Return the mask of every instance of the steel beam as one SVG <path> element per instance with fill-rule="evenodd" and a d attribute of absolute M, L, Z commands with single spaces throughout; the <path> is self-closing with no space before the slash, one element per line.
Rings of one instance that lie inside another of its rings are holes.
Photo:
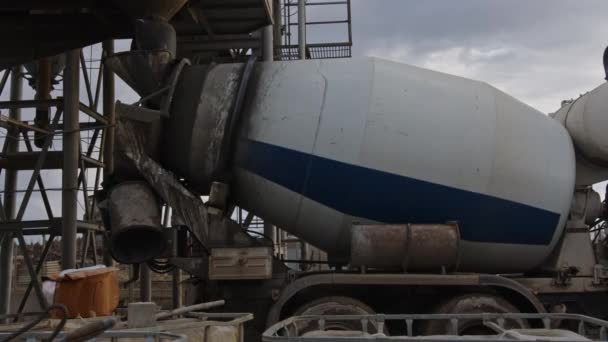
<path fill-rule="evenodd" d="M 13 231 L 22 230 L 24 235 L 35 235 L 39 233 L 30 234 L 27 232 L 33 231 L 37 232 L 42 231 L 47 231 L 50 229 L 53 234 L 60 236 L 62 233 L 62 218 L 54 218 L 47 220 L 38 220 L 18 221 L 0 222 L 0 232 Z M 78 232 L 83 233 L 90 231 L 101 232 L 103 229 L 99 224 L 82 221 L 77 221 Z"/>
<path fill-rule="evenodd" d="M 303 60 L 306 59 L 306 0 L 298 0 L 298 32 L 299 54 L 299 58 Z"/>
<path fill-rule="evenodd" d="M 104 180 L 113 172 L 114 166 L 113 156 L 114 152 L 114 142 L 115 130 L 114 126 L 115 122 L 115 113 L 114 109 L 115 101 L 115 78 L 114 74 L 110 68 L 103 68 L 103 114 L 110 126 L 104 130 L 104 151 L 103 160 L 105 165 L 104 172 Z M 114 53 L 114 40 L 103 41 L 103 50 L 106 57 Z"/>
<path fill-rule="evenodd" d="M 80 138 L 79 129 L 79 110 L 80 106 L 79 95 L 79 68 L 80 50 L 77 49 L 66 52 L 66 65 L 63 78 L 64 104 L 63 168 L 62 181 L 62 236 L 61 240 L 62 244 L 62 269 L 76 268 L 76 246 L 77 224 L 77 207 L 79 155 Z"/>
<path fill-rule="evenodd" d="M 12 232 L 6 232 L 0 248 L 0 315 L 8 314 L 10 312 L 12 292 L 13 259 L 14 247 L 14 236 Z M 6 170 L 5 176 L 4 199 L 4 211 L 7 220 L 11 220 L 15 219 L 16 201 L 17 171 L 13 170 Z M 22 71 L 22 66 L 12 68 L 11 74 L 10 93 L 10 101 L 21 101 L 23 84 Z M 19 131 L 18 127 L 14 126 L 8 131 L 8 136 L 6 139 L 6 152 L 16 153 L 19 149 Z M 9 118 L 16 121 L 21 121 L 21 111 L 17 108 L 9 109 Z"/>
<path fill-rule="evenodd" d="M 0 101 L 0 109 L 24 108 L 35 108 L 41 106 L 45 106 L 54 107 L 58 106 L 62 104 L 62 100 L 58 99 L 48 99 L 44 100 L 27 100 L 5 101 Z"/>
<path fill-rule="evenodd" d="M 52 246 L 55 235 L 51 234 L 48 241 L 44 244 L 44 248 L 42 254 L 41 254 L 35 269 L 36 274 L 39 275 L 47 255 L 49 251 L 51 246 Z M 23 312 L 24 307 L 31 292 L 34 286 L 34 282 L 30 281 L 26 290 L 23 296 L 19 305 L 18 312 L 19 313 Z"/>
<path fill-rule="evenodd" d="M 104 67 L 102 76 L 100 75 L 103 79 L 103 114 L 110 126 L 104 130 L 103 137 L 103 161 L 105 166 L 103 172 L 104 181 L 113 173 L 114 167 L 114 151 L 115 129 L 115 112 L 114 108 L 115 102 L 115 76 L 111 69 Z M 114 54 L 114 40 L 107 40 L 102 43 L 103 52 L 106 57 Z M 104 265 L 111 266 L 115 263 L 108 249 L 104 244 Z"/>
<path fill-rule="evenodd" d="M 82 103 L 79 103 L 79 108 L 83 113 L 88 115 L 94 119 L 99 123 L 106 125 L 108 125 L 108 122 L 105 117 L 98 113 L 92 108 Z"/>
<path fill-rule="evenodd" d="M 0 80 L 0 95 L 1 95 L 3 91 L 7 81 L 10 74 L 10 69 L 5 69 L 1 79 Z"/>
<path fill-rule="evenodd" d="M 36 166 L 39 157 L 42 152 L 36 151 L 28 152 L 4 153 L 0 153 L 0 168 L 8 170 L 33 170 Z M 44 170 L 57 169 L 63 169 L 65 160 L 62 151 L 48 151 L 46 157 L 45 162 L 41 165 L 40 169 Z M 87 167 L 102 167 L 103 163 L 96 159 L 90 158 L 86 156 L 80 156 Z"/>

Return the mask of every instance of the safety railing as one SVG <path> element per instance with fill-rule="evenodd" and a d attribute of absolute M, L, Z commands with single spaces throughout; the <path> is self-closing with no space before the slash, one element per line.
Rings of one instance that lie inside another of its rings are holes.
<path fill-rule="evenodd" d="M 263 342 L 280 342 L 287 341 L 294 342 L 367 341 L 371 339 L 378 341 L 460 341 L 466 340 L 485 341 L 508 340 L 558 341 L 581 341 L 586 340 L 607 341 L 608 321 L 583 315 L 573 314 L 548 313 L 542 314 L 514 313 L 494 314 L 489 312 L 479 314 L 452 314 L 386 315 L 382 314 L 372 315 L 343 315 L 297 316 L 291 317 L 272 326 L 263 334 Z M 468 336 L 459 334 L 461 325 L 465 320 L 469 322 L 473 320 L 477 320 L 494 333 L 480 336 Z M 423 324 L 438 320 L 449 322 L 447 334 L 433 336 L 421 334 L 418 328 Z M 332 322 L 342 322 L 342 326 L 349 326 L 344 322 L 358 322 L 362 330 L 345 332 L 331 331 L 328 327 L 336 326 Z M 509 321 L 526 322 L 525 326 L 537 327 L 539 328 L 512 329 L 507 327 Z M 570 327 L 576 327 L 575 332 L 556 328 L 567 322 Z M 299 330 L 303 326 L 309 327 L 305 333 Z M 310 330 L 311 326 L 317 327 L 312 334 Z M 397 331 L 399 335 L 391 335 L 391 331 Z"/>

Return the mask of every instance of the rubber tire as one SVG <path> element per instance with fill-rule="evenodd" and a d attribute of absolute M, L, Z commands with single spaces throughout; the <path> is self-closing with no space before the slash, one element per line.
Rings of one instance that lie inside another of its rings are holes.
<path fill-rule="evenodd" d="M 447 300 L 440 304 L 431 314 L 464 314 L 487 313 L 520 313 L 520 310 L 503 298 L 494 295 L 482 293 L 474 293 L 457 296 Z M 452 334 L 451 329 L 451 324 L 449 320 L 429 320 L 422 326 L 422 334 L 426 336 L 431 335 L 441 335 Z M 458 334 L 477 335 L 485 333 L 480 331 L 476 333 L 470 329 L 475 329 L 475 325 L 481 325 L 481 321 L 471 320 L 459 320 L 459 329 Z M 505 323 L 505 328 L 519 329 L 528 328 L 529 326 L 526 320 L 507 320 Z M 481 326 L 477 329 L 484 330 L 490 334 L 496 334 L 485 326 Z"/>
<path fill-rule="evenodd" d="M 376 313 L 372 308 L 360 301 L 351 297 L 335 296 L 323 297 L 307 303 L 296 310 L 293 316 L 320 315 L 372 315 Z M 354 331 L 362 331 L 362 323 L 358 320 L 347 320 L 343 321 L 330 321 L 326 322 L 325 330 Z M 298 331 L 298 336 L 303 336 L 308 333 L 320 330 L 316 321 L 302 321 L 297 323 Z M 368 325 L 368 333 L 376 333 L 374 325 L 370 322 Z"/>

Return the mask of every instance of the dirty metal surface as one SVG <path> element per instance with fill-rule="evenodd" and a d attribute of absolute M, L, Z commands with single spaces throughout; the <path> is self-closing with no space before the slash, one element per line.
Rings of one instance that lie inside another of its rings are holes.
<path fill-rule="evenodd" d="M 149 95 L 154 91 L 160 88 L 170 68 L 170 63 L 173 59 L 171 52 L 166 50 L 160 50 L 154 51 L 143 50 L 139 51 L 130 51 L 114 54 L 103 59 L 104 66 L 108 67 L 124 81 L 142 97 Z"/>
<path fill-rule="evenodd" d="M 147 183 L 140 181 L 130 181 L 120 183 L 112 188 L 109 195 L 108 208 L 111 224 L 111 248 L 114 258 L 121 263 L 141 263 L 159 256 L 166 250 L 167 244 L 161 228 L 161 212 L 160 203 L 154 192 Z"/>
<path fill-rule="evenodd" d="M 388 270 L 421 270 L 444 269 L 454 271 L 458 266 L 459 238 L 458 226 L 454 224 L 419 224 L 379 225 L 353 225 L 351 232 L 351 261 L 353 265 Z"/>
<path fill-rule="evenodd" d="M 174 214 L 180 217 L 189 228 L 200 243 L 205 247 L 209 236 L 208 215 L 207 209 L 201 199 L 181 184 L 174 174 L 164 168 L 145 153 L 146 149 L 146 145 L 145 132 L 137 128 L 137 124 L 131 120 L 117 120 L 117 138 L 119 135 L 124 143 L 123 148 L 120 152 L 123 158 L 129 162 L 144 178 L 154 189 L 157 194 L 170 206 L 174 209 Z"/>
<path fill-rule="evenodd" d="M 459 229 L 457 224 L 410 224 L 408 231 L 408 241 L 406 257 L 404 261 L 404 270 L 427 270 L 441 268 L 450 271 L 454 271 L 458 268 L 459 256 L 460 238 Z"/>
<path fill-rule="evenodd" d="M 353 225 L 351 232 L 351 261 L 353 265 L 390 270 L 400 270 L 406 257 L 406 250 L 408 242 L 407 225 Z"/>
<path fill-rule="evenodd" d="M 215 0 L 193 1 L 182 7 L 184 0 L 165 1 L 161 0 L 147 1 L 98 1 L 94 0 L 64 1 L 11 0 L 0 3 L 0 41 L 3 45 L 0 55 L 0 69 L 27 62 L 46 56 L 52 56 L 68 50 L 83 47 L 109 39 L 133 38 L 133 16 L 155 13 L 166 18 L 171 18 L 170 22 L 176 29 L 178 37 L 207 37 L 211 36 L 217 40 L 226 35 L 246 35 L 262 27 L 272 23 L 271 8 L 271 0 Z"/>
<path fill-rule="evenodd" d="M 240 82 L 243 66 L 239 64 L 228 64 L 215 66 L 197 65 L 184 67 L 175 88 L 170 114 L 164 130 L 164 140 L 162 148 L 163 164 L 175 171 L 178 175 L 187 179 L 199 192 L 208 193 L 212 180 L 217 180 L 227 131 Z"/>

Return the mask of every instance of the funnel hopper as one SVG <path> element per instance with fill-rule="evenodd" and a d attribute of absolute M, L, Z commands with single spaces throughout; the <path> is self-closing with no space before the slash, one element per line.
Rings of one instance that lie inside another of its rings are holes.
<path fill-rule="evenodd" d="M 173 60 L 172 54 L 166 50 L 151 51 L 143 50 L 136 50 L 115 54 L 105 58 L 104 63 L 105 67 L 109 68 L 142 97 L 145 97 L 160 88 Z"/>

